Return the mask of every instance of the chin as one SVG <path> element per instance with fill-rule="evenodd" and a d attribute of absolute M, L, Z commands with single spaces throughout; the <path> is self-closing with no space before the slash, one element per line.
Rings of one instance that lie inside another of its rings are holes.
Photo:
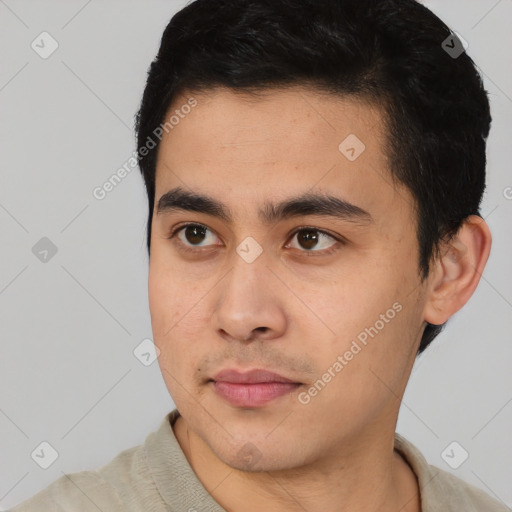
<path fill-rule="evenodd" d="M 304 464 L 303 455 L 296 449 L 297 443 L 290 438 L 291 443 L 290 446 L 284 445 L 283 440 L 275 438 L 271 443 L 262 436 L 263 441 L 254 440 L 251 436 L 246 435 L 244 436 L 237 436 L 238 440 L 231 439 L 230 437 L 228 443 L 221 440 L 212 443 L 207 440 L 207 444 L 216 457 L 228 466 L 239 471 L 250 472 L 259 472 L 276 471 L 292 469 L 300 466 Z"/>

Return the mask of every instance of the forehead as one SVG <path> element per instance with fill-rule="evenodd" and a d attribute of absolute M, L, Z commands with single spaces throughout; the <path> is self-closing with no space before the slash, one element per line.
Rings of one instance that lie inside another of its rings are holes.
<path fill-rule="evenodd" d="M 333 155 L 339 156 L 338 146 L 348 135 L 354 135 L 365 142 L 368 149 L 375 155 L 381 151 L 380 144 L 373 144 L 373 139 L 383 134 L 382 129 L 384 112 L 376 105 L 349 97 L 342 97 L 302 87 L 290 87 L 286 89 L 270 89 L 251 94 L 224 88 L 218 88 L 200 93 L 184 93 L 174 99 L 166 118 L 182 110 L 192 97 L 198 104 L 188 113 L 180 116 L 179 122 L 168 133 L 164 133 L 164 144 L 177 145 L 185 141 L 201 150 L 201 160 L 211 153 L 217 158 L 230 157 L 235 158 L 258 159 L 258 164 L 274 165 L 278 153 L 280 161 L 299 162 L 305 159 L 318 161 L 320 152 L 324 152 L 326 159 Z"/>
<path fill-rule="evenodd" d="M 305 88 L 294 88 L 266 90 L 254 96 L 221 88 L 199 93 L 185 93 L 175 98 L 166 118 L 173 114 L 180 118 L 163 136 L 158 153 L 156 181 L 156 200 L 169 189 L 178 186 L 231 201 L 243 198 L 245 203 L 253 201 L 264 202 L 271 195 L 277 199 L 311 191 L 336 192 L 369 211 L 377 205 L 387 209 L 397 199 L 397 190 L 391 179 L 386 148 L 384 113 L 380 107 L 348 97 L 341 97 Z M 413 202 L 404 189 L 398 197 Z M 191 98 L 198 103 L 191 109 L 182 107 L 189 104 Z"/>

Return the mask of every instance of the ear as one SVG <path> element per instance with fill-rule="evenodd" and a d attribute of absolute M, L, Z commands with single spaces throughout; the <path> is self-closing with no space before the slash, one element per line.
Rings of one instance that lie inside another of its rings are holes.
<path fill-rule="evenodd" d="M 466 220 L 455 236 L 450 241 L 442 243 L 440 247 L 440 256 L 433 262 L 430 275 L 424 311 L 424 320 L 434 325 L 439 325 L 445 322 L 466 304 L 476 289 L 489 256 L 492 239 L 489 228 L 484 220 L 479 216 L 471 215 Z"/>

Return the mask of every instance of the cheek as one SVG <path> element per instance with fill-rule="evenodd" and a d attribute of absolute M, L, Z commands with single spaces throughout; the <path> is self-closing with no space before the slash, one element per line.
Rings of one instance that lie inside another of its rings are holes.
<path fill-rule="evenodd" d="M 191 343 L 192 340 L 197 340 L 200 333 L 204 335 L 206 326 L 209 316 L 206 310 L 206 302 L 201 300 L 205 293 L 201 287 L 190 282 L 181 282 L 176 271 L 165 266 L 159 266 L 156 261 L 150 264 L 148 283 L 148 289 L 149 303 L 154 341 L 160 352 L 159 360 L 165 363 L 165 366 L 172 367 L 181 372 L 180 364 L 188 360 L 199 359 L 199 355 L 193 352 L 198 349 L 201 343 Z"/>
<path fill-rule="evenodd" d="M 390 312 L 387 317 L 388 323 L 378 317 L 382 313 L 386 315 L 387 308 L 376 308 L 377 316 L 374 320 L 368 319 L 365 327 L 352 330 L 353 335 L 348 334 L 339 338 L 331 345 L 329 350 L 316 351 L 316 367 L 319 371 L 318 378 L 302 397 L 303 403 L 310 398 L 310 405 L 317 411 L 329 411 L 334 424 L 340 425 L 346 423 L 349 417 L 351 426 L 355 431 L 372 421 L 380 415 L 399 405 L 398 397 L 402 395 L 407 380 L 408 370 L 414 359 L 411 310 L 407 311 L 408 306 L 401 303 L 402 309 L 397 306 L 394 317 Z"/>
<path fill-rule="evenodd" d="M 395 299 L 390 292 L 389 287 L 375 271 L 359 269 L 355 271 L 347 272 L 337 276 L 335 280 L 313 293 L 309 292 L 306 300 L 312 309 L 329 329 L 338 349 L 342 349 L 345 344 L 366 328 L 373 324 L 386 309 L 391 307 Z"/>
<path fill-rule="evenodd" d="M 148 295 L 152 326 L 156 344 L 163 335 L 165 331 L 165 325 L 167 325 L 167 330 L 171 326 L 176 312 L 172 290 L 172 283 L 168 282 L 164 274 L 155 263 L 151 262 L 150 267 L 148 281 Z"/>
<path fill-rule="evenodd" d="M 175 404 L 179 407 L 184 407 L 191 398 L 186 391 L 192 388 L 192 383 L 198 362 L 202 360 L 204 354 L 200 352 L 200 344 L 191 342 L 199 337 L 202 319 L 206 315 L 201 315 L 198 293 L 192 287 L 176 288 L 175 273 L 165 278 L 165 273 L 159 273 L 155 265 L 150 270 L 148 291 L 154 342 L 159 351 L 158 363 L 166 386 Z"/>
<path fill-rule="evenodd" d="M 194 294 L 194 290 L 191 282 L 184 283 L 180 277 L 180 272 L 173 266 L 168 264 L 161 255 L 157 247 L 152 251 L 149 268 L 148 283 L 148 292 L 149 304 L 154 335 L 158 338 L 163 337 L 171 327 L 177 323 L 186 313 L 190 308 L 189 303 L 193 298 Z"/>
<path fill-rule="evenodd" d="M 334 283 L 320 294 L 310 295 L 310 303 L 334 333 L 321 328 L 330 335 L 318 343 L 314 343 L 314 351 L 310 353 L 316 359 L 316 369 L 322 373 L 330 371 L 341 377 L 334 379 L 337 383 L 330 388 L 343 396 L 347 389 L 351 389 L 350 395 L 354 401 L 372 400 L 372 395 L 382 397 L 386 390 L 379 378 L 393 389 L 400 386 L 402 371 L 414 356 L 414 349 L 421 320 L 415 293 L 410 293 L 413 286 L 413 277 L 407 278 L 405 271 L 399 274 L 396 269 L 383 272 L 383 265 L 369 265 L 367 272 L 355 272 Z"/>

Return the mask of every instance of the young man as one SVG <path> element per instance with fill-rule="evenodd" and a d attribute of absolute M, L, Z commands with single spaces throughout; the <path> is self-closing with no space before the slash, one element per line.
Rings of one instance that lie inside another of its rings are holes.
<path fill-rule="evenodd" d="M 490 123 L 489 105 L 481 80 L 458 38 L 429 10 L 412 0 L 196 0 L 174 16 L 165 31 L 158 56 L 152 64 L 137 121 L 138 151 L 149 199 L 148 246 L 150 253 L 149 294 L 153 333 L 163 376 L 176 407 L 142 446 L 129 449 L 98 470 L 66 475 L 13 511 L 43 511 L 325 511 L 505 511 L 506 507 L 470 485 L 428 464 L 415 447 L 395 433 L 399 407 L 416 356 L 429 345 L 447 321 L 472 296 L 489 255 L 492 235 L 478 212 L 485 181 L 485 143 Z"/>

